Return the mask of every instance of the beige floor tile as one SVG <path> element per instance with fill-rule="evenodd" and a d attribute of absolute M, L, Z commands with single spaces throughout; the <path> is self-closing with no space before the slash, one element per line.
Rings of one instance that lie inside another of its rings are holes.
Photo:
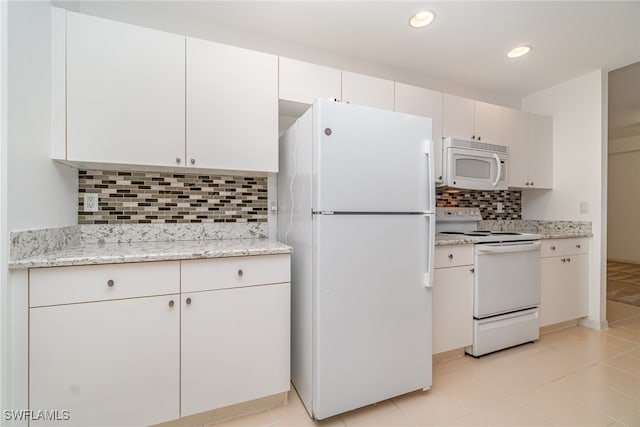
<path fill-rule="evenodd" d="M 576 374 L 577 378 L 585 380 L 584 386 L 587 387 L 592 383 L 600 384 L 610 388 L 619 392 L 634 400 L 640 400 L 640 380 L 636 377 L 619 370 L 603 364 L 599 364 Z"/>
<path fill-rule="evenodd" d="M 640 426 L 640 412 L 633 416 L 626 417 L 618 421 L 629 427 L 636 427 Z"/>
<path fill-rule="evenodd" d="M 632 342 L 636 344 L 640 344 L 640 331 L 638 331 L 621 327 L 618 327 L 614 324 L 608 329 L 602 332 L 605 334 L 618 338 Z"/>
<path fill-rule="evenodd" d="M 309 417 L 305 408 L 296 391 L 292 389 L 288 394 L 288 404 L 275 408 L 271 409 L 271 413 L 274 420 L 277 424 L 289 419 L 295 418 L 299 418 L 303 416 Z"/>
<path fill-rule="evenodd" d="M 613 323 L 613 326 L 625 328 L 630 329 L 637 331 L 640 331 L 640 317 L 633 317 L 631 318 L 630 318 Z"/>
<path fill-rule="evenodd" d="M 283 419 L 283 420 L 276 421 L 275 427 L 344 427 L 346 426 L 341 416 L 336 416 L 320 421 L 316 421 L 312 420 L 309 416 L 305 414 L 305 415 Z"/>
<path fill-rule="evenodd" d="M 265 410 L 254 414 L 253 414 L 233 419 L 225 422 L 214 424 L 217 427 L 258 427 L 275 426 L 275 423 L 273 419 L 269 410 Z"/>
<path fill-rule="evenodd" d="M 470 411 L 457 405 L 452 396 L 447 392 L 440 390 L 436 391 L 435 389 L 427 392 L 416 393 L 392 399 L 402 412 L 408 416 L 420 426 L 432 426 L 439 425 L 449 420 L 454 420 L 470 414 Z"/>
<path fill-rule="evenodd" d="M 444 421 L 437 426 L 446 427 L 482 427 L 487 426 L 477 415 L 473 414 L 469 414 L 456 419 L 448 420 Z"/>
<path fill-rule="evenodd" d="M 616 357 L 606 361 L 605 364 L 612 367 L 620 370 L 639 378 L 640 382 L 640 358 L 627 354 L 623 354 Z"/>
<path fill-rule="evenodd" d="M 640 408 L 638 401 L 606 386 L 595 382 L 585 382 L 585 378 L 580 375 L 572 375 L 544 387 L 547 391 L 553 395 L 564 395 L 570 400 L 580 405 L 584 405 L 592 411 L 605 415 L 615 420 L 627 417 L 634 417 Z"/>
<path fill-rule="evenodd" d="M 525 358 L 519 361 L 520 369 L 526 371 L 535 378 L 540 383 L 545 384 L 576 372 L 591 365 L 592 363 L 581 357 L 571 355 L 556 348 L 555 350 L 538 356 Z"/>
<path fill-rule="evenodd" d="M 481 420 L 483 424 L 490 426 L 553 426 L 551 422 L 540 415 L 510 399 L 507 399 L 485 408 L 478 410 L 472 414 L 476 416 Z"/>
<path fill-rule="evenodd" d="M 347 426 L 378 426 L 382 427 L 387 426 L 416 426 L 417 424 L 397 407 L 391 400 L 383 402 L 343 414 L 342 418 Z"/>
<path fill-rule="evenodd" d="M 640 346 L 633 349 L 626 352 L 626 353 L 636 357 L 640 357 Z"/>
<path fill-rule="evenodd" d="M 608 300 L 607 303 L 607 320 L 611 323 L 623 319 L 635 316 L 640 315 L 640 307 Z"/>
<path fill-rule="evenodd" d="M 557 390 L 552 388 L 547 384 L 529 392 L 513 397 L 519 404 L 550 421 L 555 425 L 562 426 L 607 426 L 613 423 L 615 420 L 590 407 L 585 403 L 573 400 L 566 390 Z"/>

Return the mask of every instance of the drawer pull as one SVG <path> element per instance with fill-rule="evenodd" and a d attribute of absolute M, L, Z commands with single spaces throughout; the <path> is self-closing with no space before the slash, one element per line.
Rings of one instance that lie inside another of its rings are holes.
<path fill-rule="evenodd" d="M 566 259 L 567 262 L 571 262 L 571 259 L 569 258 Z"/>
<path fill-rule="evenodd" d="M 168 304 L 170 306 L 168 307 L 173 307 L 175 303 L 174 302 L 173 300 L 170 300 Z"/>
<path fill-rule="evenodd" d="M 576 248 L 580 249 L 581 248 L 581 244 L 577 244 L 576 247 Z"/>
<path fill-rule="evenodd" d="M 471 268 L 469 271 L 473 274 L 474 272 L 475 274 L 475 268 Z"/>
<path fill-rule="evenodd" d="M 238 277 L 242 277 L 243 275 L 243 270 L 241 269 L 240 268 L 237 272 Z"/>
<path fill-rule="evenodd" d="M 556 247 L 555 246 L 551 246 L 550 249 L 552 250 L 556 250 Z"/>
<path fill-rule="evenodd" d="M 448 256 L 448 257 L 451 261 L 454 257 L 454 255 L 450 253 Z"/>
<path fill-rule="evenodd" d="M 190 305 L 191 303 L 192 302 L 190 297 L 187 297 L 185 301 L 187 305 Z"/>
<path fill-rule="evenodd" d="M 564 259 L 563 257 L 561 260 L 562 263 L 565 263 L 566 261 L 565 257 Z"/>
<path fill-rule="evenodd" d="M 109 287 L 113 287 L 115 283 L 114 282 L 114 281 L 110 279 L 110 280 L 107 281 L 108 288 Z"/>

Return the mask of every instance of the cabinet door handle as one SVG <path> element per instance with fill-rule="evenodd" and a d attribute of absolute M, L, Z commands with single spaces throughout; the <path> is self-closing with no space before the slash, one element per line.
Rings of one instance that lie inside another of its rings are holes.
<path fill-rule="evenodd" d="M 481 140 L 481 136 L 478 136 L 477 139 L 479 142 Z"/>
<path fill-rule="evenodd" d="M 190 297 L 187 297 L 185 301 L 187 305 L 190 305 L 191 303 L 192 302 Z"/>
<path fill-rule="evenodd" d="M 237 272 L 237 276 L 240 277 L 244 276 L 243 275 L 243 270 L 241 269 L 240 268 Z"/>
<path fill-rule="evenodd" d="M 181 159 L 180 157 L 176 157 L 176 163 L 179 164 L 181 163 Z"/>
<path fill-rule="evenodd" d="M 567 262 L 571 262 L 571 258 L 567 258 L 567 260 L 566 258 Z"/>
<path fill-rule="evenodd" d="M 448 257 L 451 261 L 454 257 L 454 255 L 450 253 L 448 256 Z"/>
<path fill-rule="evenodd" d="M 532 180 L 531 182 L 531 186 L 534 186 L 534 182 Z"/>
<path fill-rule="evenodd" d="M 564 259 L 563 257 L 561 260 L 562 263 L 565 263 L 566 261 L 565 257 Z"/>
<path fill-rule="evenodd" d="M 476 138 L 475 135 L 472 135 L 471 138 L 473 140 L 477 139 Z"/>
<path fill-rule="evenodd" d="M 556 250 L 556 247 L 555 246 L 551 246 L 550 249 L 552 250 Z"/>
<path fill-rule="evenodd" d="M 113 287 L 115 283 L 114 282 L 114 281 L 110 279 L 110 280 L 107 281 L 107 286 L 109 287 Z"/>
<path fill-rule="evenodd" d="M 576 247 L 576 248 L 580 249 L 581 248 L 581 244 L 577 244 Z"/>
<path fill-rule="evenodd" d="M 190 158 L 190 162 L 193 166 L 194 165 L 196 161 L 195 160 L 193 157 L 191 160 Z"/>
<path fill-rule="evenodd" d="M 175 303 L 174 302 L 173 300 L 170 300 L 168 304 L 169 307 L 173 307 Z"/>
<path fill-rule="evenodd" d="M 475 268 L 471 268 L 469 271 L 473 274 L 474 272 L 475 274 Z"/>

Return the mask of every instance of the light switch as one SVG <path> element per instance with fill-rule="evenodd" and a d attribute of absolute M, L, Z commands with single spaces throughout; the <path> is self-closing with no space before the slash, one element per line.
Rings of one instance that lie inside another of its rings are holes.
<path fill-rule="evenodd" d="M 586 201 L 581 201 L 579 205 L 580 207 L 580 213 L 583 214 L 588 214 L 589 212 L 589 203 Z"/>

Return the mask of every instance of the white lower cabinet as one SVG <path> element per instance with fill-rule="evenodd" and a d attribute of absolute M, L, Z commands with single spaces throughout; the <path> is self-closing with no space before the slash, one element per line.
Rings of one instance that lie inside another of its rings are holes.
<path fill-rule="evenodd" d="M 589 264 L 588 255 L 588 239 L 553 239 L 543 241 L 541 251 L 541 290 L 540 323 L 542 327 L 566 321 L 574 320 L 588 315 Z"/>
<path fill-rule="evenodd" d="M 436 354 L 465 347 L 472 344 L 473 324 L 473 245 L 463 245 L 461 246 L 444 246 L 436 247 L 435 254 L 435 270 L 433 293 L 433 353 Z"/>
<path fill-rule="evenodd" d="M 280 254 L 190 261 L 153 262 L 100 266 L 30 269 L 29 350 L 29 410 L 68 410 L 68 419 L 59 423 L 66 425 L 149 425 L 289 391 L 290 282 L 290 254 Z M 228 286 L 221 285 L 219 278 L 228 276 Z"/>
<path fill-rule="evenodd" d="M 289 302 L 290 288 L 287 283 L 182 294 L 181 375 L 181 397 L 182 417 L 205 411 L 268 396 L 289 390 L 289 323 L 290 317 Z"/>

